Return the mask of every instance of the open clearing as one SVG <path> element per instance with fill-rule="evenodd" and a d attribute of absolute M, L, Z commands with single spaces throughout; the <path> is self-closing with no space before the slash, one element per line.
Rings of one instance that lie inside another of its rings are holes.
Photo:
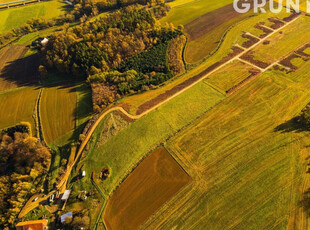
<path fill-rule="evenodd" d="M 77 96 L 75 86 L 65 85 L 56 86 L 44 88 L 40 105 L 40 110 L 42 125 L 43 132 L 46 143 L 50 143 L 69 132 L 74 130 L 75 126 L 76 111 L 77 101 Z"/>
<path fill-rule="evenodd" d="M 167 201 L 171 199 L 181 188 L 190 182 L 190 178 L 164 148 L 158 148 L 145 159 L 139 165 L 120 186 L 109 200 L 105 209 L 104 219 L 108 229 L 136 229 L 144 222 Z"/>
<path fill-rule="evenodd" d="M 36 87 L 23 87 L 20 88 L 0 93 L 0 129 L 1 129 L 13 126 L 21 122 L 29 122 L 32 126 L 33 133 L 35 130 L 34 119 L 32 117 L 36 102 L 39 91 Z"/>
<path fill-rule="evenodd" d="M 8 30 L 19 27 L 26 23 L 29 19 L 37 17 L 52 18 L 56 17 L 66 12 L 66 5 L 64 2 L 56 0 L 52 0 L 50 1 L 46 1 L 25 6 L 7 9 L 0 10 L 0 32 L 8 31 Z"/>
<path fill-rule="evenodd" d="M 25 46 L 16 45 L 3 48 L 0 52 L 0 91 L 14 88 L 32 83 L 36 83 L 38 81 L 39 77 L 38 71 L 39 59 L 37 55 L 31 55 L 27 57 L 24 57 L 28 49 Z"/>

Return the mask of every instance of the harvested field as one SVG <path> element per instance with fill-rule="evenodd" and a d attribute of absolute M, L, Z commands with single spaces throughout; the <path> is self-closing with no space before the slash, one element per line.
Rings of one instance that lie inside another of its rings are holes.
<path fill-rule="evenodd" d="M 232 50 L 234 51 L 225 57 L 220 61 L 212 65 L 203 71 L 199 74 L 193 77 L 188 79 L 180 84 L 154 98 L 139 106 L 138 111 L 137 109 L 137 114 L 140 114 L 158 104 L 177 92 L 185 88 L 203 77 L 208 73 L 215 69 L 221 65 L 239 54 L 244 50 L 238 47 L 233 47 Z"/>
<path fill-rule="evenodd" d="M 28 57 L 24 58 L 24 56 L 28 49 L 24 46 L 15 45 L 4 48 L 0 51 L 0 91 L 14 88 L 38 82 L 39 77 L 38 72 L 39 59 L 37 55 L 32 55 Z"/>
<path fill-rule="evenodd" d="M 117 189 L 109 200 L 105 209 L 104 216 L 105 223 L 108 229 L 115 229 L 119 230 L 124 229 L 137 229 L 142 224 L 164 204 L 168 201 L 181 189 L 191 181 L 190 177 L 186 173 L 164 148 L 159 148 L 153 152 L 144 160 L 139 165 Z"/>
<path fill-rule="evenodd" d="M 239 61 L 235 61 L 225 66 L 210 76 L 204 81 L 221 89 L 225 92 L 229 93 L 230 89 L 237 85 L 245 79 L 249 78 L 248 77 L 253 75 L 253 73 L 257 73 L 257 69 L 255 72 L 253 69 L 253 67 Z"/>
<path fill-rule="evenodd" d="M 244 38 L 248 40 L 246 41 L 242 44 L 242 47 L 247 48 L 249 48 L 255 44 L 255 43 L 259 42 L 259 39 L 256 38 L 247 33 L 245 33 L 241 36 Z"/>
<path fill-rule="evenodd" d="M 240 58 L 253 64 L 254 65 L 258 66 L 258 67 L 263 69 L 267 68 L 270 64 L 264 62 L 259 60 L 256 60 L 254 57 L 254 52 L 252 51 L 250 51 L 246 53 L 240 57 Z"/>
<path fill-rule="evenodd" d="M 74 130 L 75 126 L 76 113 L 77 99 L 77 94 L 74 86 L 70 85 L 62 85 L 46 88 L 44 88 L 40 105 L 40 110 L 42 126 L 44 138 L 48 144 L 54 141 L 69 132 Z"/>
<path fill-rule="evenodd" d="M 0 93 L 0 129 L 12 126 L 24 121 L 30 123 L 32 127 L 33 133 L 35 136 L 35 128 L 34 121 L 33 117 L 32 117 L 36 102 L 39 91 L 36 87 L 24 87 Z"/>

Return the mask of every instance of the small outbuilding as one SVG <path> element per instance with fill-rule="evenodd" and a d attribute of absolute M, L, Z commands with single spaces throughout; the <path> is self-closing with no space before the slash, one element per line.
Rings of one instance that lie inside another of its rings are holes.
<path fill-rule="evenodd" d="M 31 221 L 21 222 L 16 225 L 16 230 L 47 230 L 48 228 L 48 221 L 47 219 L 43 219 L 41 220 L 37 220 Z"/>

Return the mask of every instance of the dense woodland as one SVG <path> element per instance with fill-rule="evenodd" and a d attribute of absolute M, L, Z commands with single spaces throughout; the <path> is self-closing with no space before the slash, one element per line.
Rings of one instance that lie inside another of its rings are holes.
<path fill-rule="evenodd" d="M 9 135 L 5 133 L 0 134 L 0 160 L 1 158 L 0 167 L 0 228 L 11 227 L 14 222 L 16 217 L 29 197 L 39 191 L 42 187 L 44 176 L 49 168 L 51 160 L 51 155 L 48 149 L 41 144 L 38 139 L 30 136 L 26 133 L 15 132 L 14 134 Z"/>
<path fill-rule="evenodd" d="M 56 70 L 74 77 L 87 79 L 91 83 L 93 91 L 93 99 L 95 111 L 100 111 L 100 109 L 124 95 L 130 93 L 146 90 L 162 83 L 175 75 L 184 72 L 184 64 L 182 58 L 182 53 L 186 40 L 181 30 L 169 25 L 162 27 L 149 9 L 140 5 L 136 5 L 123 8 L 112 13 L 105 17 L 100 18 L 94 21 L 87 21 L 77 26 L 70 28 L 66 28 L 52 36 L 48 44 L 43 52 L 44 60 L 44 66 L 40 67 L 41 72 L 46 72 L 46 70 Z"/>

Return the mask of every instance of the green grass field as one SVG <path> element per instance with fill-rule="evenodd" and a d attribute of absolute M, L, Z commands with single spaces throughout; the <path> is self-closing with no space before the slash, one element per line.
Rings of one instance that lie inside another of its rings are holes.
<path fill-rule="evenodd" d="M 26 23 L 29 19 L 37 17 L 52 18 L 56 17 L 66 12 L 66 3 L 56 0 L 51 0 L 53 1 L 48 1 L 44 2 L 36 3 L 25 6 L 14 8 L 0 10 L 0 33 L 7 31 L 11 29 L 19 27 Z"/>
<path fill-rule="evenodd" d="M 36 87 L 23 87 L 21 88 L 14 89 L 4 92 L 0 92 L 0 107 L 2 108 L 0 111 L 0 129 L 13 126 L 21 122 L 29 122 L 32 127 L 33 134 L 35 134 L 35 126 L 33 117 L 32 117 L 35 106 L 36 101 L 39 91 Z"/>
<path fill-rule="evenodd" d="M 172 7 L 170 11 L 167 16 L 162 19 L 161 18 L 161 23 L 171 22 L 175 25 L 180 25 L 180 24 L 184 25 L 192 21 L 198 17 L 219 8 L 232 3 L 234 1 L 230 0 L 220 0 L 216 1 L 208 0 L 177 0 L 177 1 L 170 3 Z"/>
<path fill-rule="evenodd" d="M 60 85 L 52 87 L 44 88 L 40 104 L 40 112 L 43 132 L 46 143 L 51 143 L 57 139 L 74 130 L 75 129 L 77 100 L 77 96 L 76 91 L 74 85 Z M 64 137 L 70 139 L 71 135 Z"/>
<path fill-rule="evenodd" d="M 305 43 L 309 41 L 310 31 L 305 30 L 302 28 L 306 28 L 310 26 L 310 17 L 303 16 L 292 24 L 283 29 L 281 32 L 274 35 L 268 39 L 271 42 L 267 45 L 261 44 L 253 49 L 254 53 L 254 58 L 268 63 L 272 63 L 276 61 L 286 55 L 291 51 L 296 49 Z"/>

